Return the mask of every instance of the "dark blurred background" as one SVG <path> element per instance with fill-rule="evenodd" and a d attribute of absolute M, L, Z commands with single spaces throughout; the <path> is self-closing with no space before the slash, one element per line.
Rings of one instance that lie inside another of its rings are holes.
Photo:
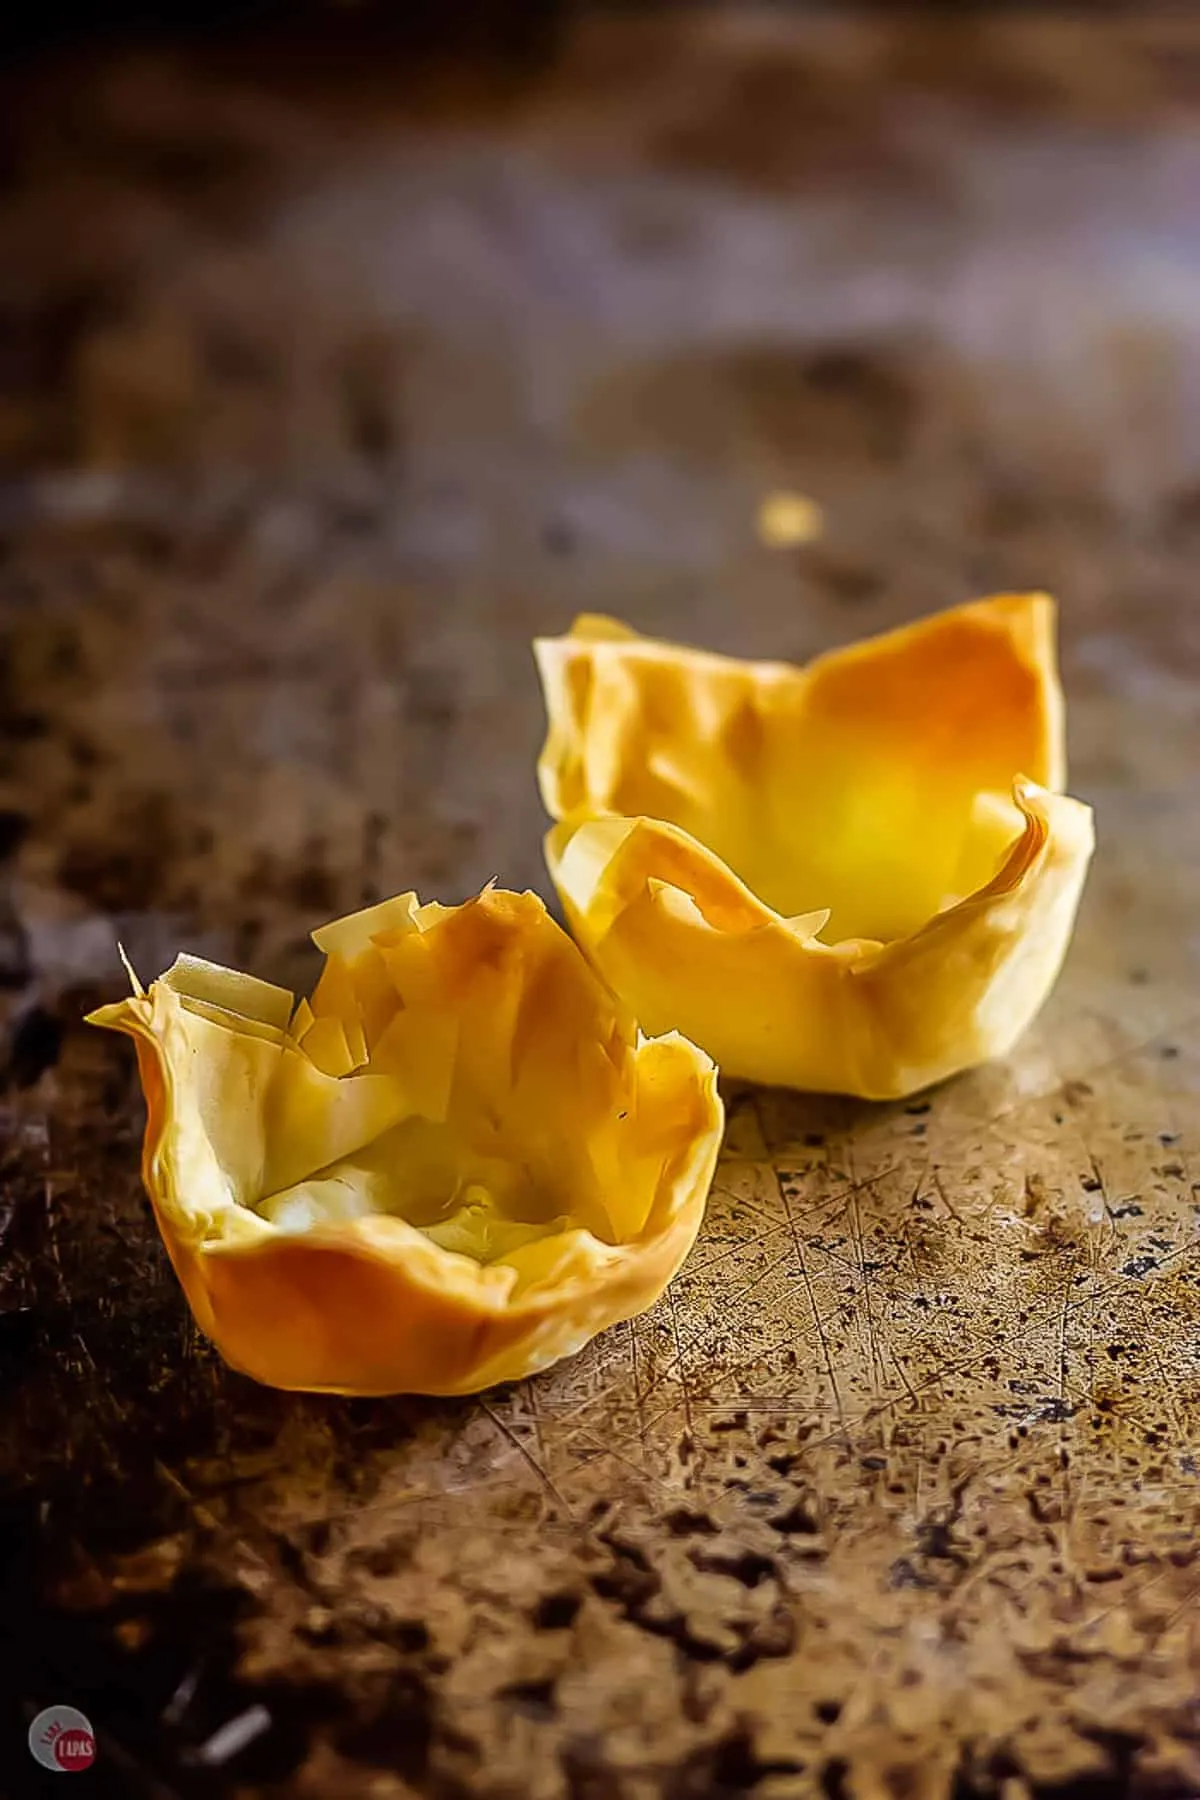
<path fill-rule="evenodd" d="M 16 725 L 0 802 L 22 819 L 39 793 L 38 832 L 22 829 L 23 904 L 120 924 L 150 964 L 184 928 L 226 953 L 302 973 L 310 918 L 390 887 L 541 881 L 538 803 L 528 776 L 541 722 L 526 640 L 584 607 L 624 612 L 641 626 L 745 651 L 792 656 L 999 585 L 1050 585 L 1091 611 L 1091 643 L 1068 637 L 1079 749 L 1095 741 L 1088 686 L 1103 681 L 1127 581 L 1172 640 L 1177 667 L 1197 654 L 1197 625 L 1172 586 L 1196 530 L 1195 374 L 1184 319 L 1194 316 L 1198 48 L 1186 14 L 1084 10 L 501 5 L 22 8 L 8 12 L 0 224 L 0 519 L 7 533 L 6 667 Z M 758 506 L 777 488 L 815 501 L 823 524 L 809 545 L 773 550 L 757 537 Z"/>
<path fill-rule="evenodd" d="M 243 6 L 230 0 L 165 7 L 138 0 L 118 0 L 118 4 L 97 6 L 82 0 L 59 0 L 43 8 L 21 3 L 7 9 L 0 23 L 0 43 L 10 55 L 26 58 L 59 52 L 82 52 L 133 41 L 229 43 L 270 34 L 286 56 L 299 44 L 309 43 L 321 57 L 329 54 L 332 40 L 341 39 L 342 54 L 353 39 L 404 54 L 408 58 L 489 57 L 525 59 L 551 49 L 556 36 L 583 10 L 598 11 L 585 0 L 522 0 L 518 5 L 499 0 L 466 0 L 453 8 L 431 0 L 299 0 L 290 6 L 281 0 L 254 0 Z M 615 1 L 603 9 L 612 12 L 665 11 L 673 0 L 638 8 Z"/>

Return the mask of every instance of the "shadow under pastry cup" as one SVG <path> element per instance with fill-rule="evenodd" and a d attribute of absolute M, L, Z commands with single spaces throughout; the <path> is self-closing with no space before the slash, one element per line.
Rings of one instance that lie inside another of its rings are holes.
<path fill-rule="evenodd" d="M 545 1368 L 655 1300 L 688 1253 L 701 1223 L 724 1120 L 710 1058 L 675 1034 L 647 1041 L 535 896 L 489 889 L 458 908 L 401 896 L 313 933 L 327 961 L 310 1002 L 254 978 L 185 956 L 149 988 L 91 1015 L 92 1022 L 134 1037 L 148 1109 L 142 1170 L 163 1239 L 199 1326 L 234 1368 L 277 1388 L 361 1394 L 474 1392 Z"/>
<path fill-rule="evenodd" d="M 711 1054 L 725 1074 L 769 1084 L 884 1100 L 904 1097 L 1011 1049 L 1048 997 L 1066 952 L 1094 842 L 1090 808 L 1064 794 L 1063 701 L 1056 665 L 1054 602 L 1037 593 L 983 599 L 817 658 L 806 667 L 744 661 L 643 638 L 612 619 L 582 616 L 567 635 L 534 645 L 549 717 L 538 777 L 552 819 L 545 855 L 572 931 L 601 975 L 651 1033 L 676 1029 Z"/>

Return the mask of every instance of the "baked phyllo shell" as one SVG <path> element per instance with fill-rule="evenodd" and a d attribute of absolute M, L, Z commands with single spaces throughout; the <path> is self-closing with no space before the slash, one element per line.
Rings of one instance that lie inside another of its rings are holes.
<path fill-rule="evenodd" d="M 199 1326 L 233 1367 L 273 1387 L 354 1394 L 471 1392 L 539 1370 L 574 1352 L 605 1327 L 651 1306 L 688 1253 L 702 1218 L 724 1121 L 711 1060 L 676 1034 L 647 1040 L 535 896 L 488 889 L 462 907 L 448 907 L 404 895 L 314 933 L 326 963 L 311 1000 L 194 958 L 181 957 L 164 977 L 91 1018 L 134 1037 L 148 1111 L 142 1171 L 164 1242 Z"/>
<path fill-rule="evenodd" d="M 550 721 L 538 772 L 547 809 L 558 822 L 546 838 L 547 860 L 572 929 L 594 965 L 650 1032 L 676 1028 L 711 1054 L 726 1073 L 760 1082 L 881 1099 L 902 1097 L 1011 1048 L 1052 988 L 1068 944 L 1093 842 L 1090 809 L 1062 794 L 1065 771 L 1053 601 L 1039 594 L 979 601 L 819 658 L 805 668 L 737 660 L 641 638 L 611 619 L 582 618 L 567 636 L 535 645 Z"/>

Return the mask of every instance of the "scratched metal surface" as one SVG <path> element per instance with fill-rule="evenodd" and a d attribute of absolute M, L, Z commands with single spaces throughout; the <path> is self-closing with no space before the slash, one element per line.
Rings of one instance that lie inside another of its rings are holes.
<path fill-rule="evenodd" d="M 1150 24 L 810 25 L 743 17 L 581 27 L 528 45 L 529 63 L 409 89 L 385 57 L 118 56 L 48 73 L 7 107 L 8 183 L 0 212 L 2 611 L 0 954 L 5 1010 L 0 1290 L 6 1620 L 2 1791 L 33 1791 L 20 1711 L 69 1700 L 99 1729 L 95 1794 L 678 1800 L 1200 1793 L 1200 1187 L 1200 930 L 1197 304 L 1200 285 L 1200 32 Z M 225 1371 L 191 1329 L 136 1178 L 141 1109 L 128 1055 L 77 1026 L 82 1006 L 118 990 L 117 932 L 148 974 L 184 946 L 303 983 L 310 926 L 389 889 L 460 898 L 487 877 L 544 886 L 532 769 L 541 717 L 527 640 L 591 607 L 715 647 L 795 657 L 972 594 L 1031 584 L 1061 596 L 1074 789 L 1097 807 L 1099 851 L 1069 965 L 1047 1014 L 1016 1055 L 905 1108 L 738 1092 L 703 1241 L 660 1306 L 542 1378 L 473 1403 L 345 1402 L 273 1395 Z M 755 541 L 755 504 L 769 486 L 801 490 L 826 510 L 821 542 L 782 556 Z M 212 1733 L 246 1716 L 261 1731 L 235 1755 Z"/>

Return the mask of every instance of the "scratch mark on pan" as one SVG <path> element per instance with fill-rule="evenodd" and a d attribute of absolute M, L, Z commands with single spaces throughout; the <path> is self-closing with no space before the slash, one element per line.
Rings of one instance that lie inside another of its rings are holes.
<path fill-rule="evenodd" d="M 1078 1257 L 1071 1257 L 1064 1272 L 1058 1328 L 1057 1361 L 1057 1388 L 1059 1401 L 1057 1429 L 1061 1519 L 1059 1534 L 1061 1554 L 1066 1567 L 1072 1570 L 1071 1531 L 1075 1501 L 1067 1442 L 1067 1324 L 1071 1306 L 1073 1280 L 1078 1266 Z"/>
<path fill-rule="evenodd" d="M 949 1375 L 963 1374 L 992 1352 L 990 1347 L 976 1350 L 969 1356 L 948 1361 L 916 1385 L 915 1392 L 918 1396 L 935 1387 Z M 1007 1340 L 1009 1347 L 1021 1345 L 1044 1330 L 1051 1319 L 1057 1316 L 1058 1301 L 1054 1301 L 1028 1320 L 1022 1329 L 1012 1334 Z M 854 1423 L 860 1425 L 874 1422 L 901 1404 L 901 1396 L 895 1396 L 855 1416 Z M 821 1437 L 808 1439 L 800 1453 L 802 1458 L 845 1439 L 845 1427 Z M 1099 1297 L 1101 1301 L 1109 1295 L 1121 1292 L 1128 1284 L 1117 1276 L 1101 1291 Z M 1160 1268 L 1184 1253 L 1182 1249 L 1170 1253 L 1160 1261 Z M 1069 1303 L 1068 1312 L 1087 1303 L 1084 1298 Z"/>
<path fill-rule="evenodd" d="M 703 1343 L 710 1332 L 710 1327 L 703 1327 L 685 1340 L 680 1333 L 674 1284 L 667 1290 L 666 1299 L 671 1318 L 676 1355 L 657 1375 L 645 1392 L 645 1398 L 649 1399 L 678 1371 L 681 1384 L 686 1388 L 685 1357 Z M 734 1312 L 764 1280 L 790 1260 L 793 1251 L 789 1248 L 785 1253 L 771 1262 L 743 1287 L 722 1298 L 720 1311 L 722 1319 L 728 1319 Z M 742 1250 L 752 1249 L 765 1241 L 764 1237 L 755 1237 L 738 1246 Z"/>
<path fill-rule="evenodd" d="M 941 1174 L 940 1168 L 933 1166 L 931 1172 L 933 1184 L 946 1211 L 959 1227 L 965 1231 L 966 1227 L 964 1221 L 949 1199 Z"/>
<path fill-rule="evenodd" d="M 681 1369 L 680 1382 L 685 1418 L 688 1428 L 692 1430 L 692 1399 L 683 1362 L 684 1353 L 681 1341 L 674 1288 L 673 1284 L 668 1284 L 666 1296 L 667 1304 L 676 1351 L 676 1358 L 672 1367 Z M 650 1392 L 654 1391 L 662 1382 L 657 1382 L 652 1385 Z"/>
<path fill-rule="evenodd" d="M 867 1266 L 866 1250 L 858 1193 L 852 1199 L 852 1211 L 855 1243 L 858 1261 L 858 1271 L 862 1284 L 864 1315 L 873 1374 L 877 1384 L 876 1391 L 882 1395 L 886 1390 L 886 1377 L 875 1326 L 871 1294 L 871 1284 Z"/>
<path fill-rule="evenodd" d="M 847 1423 L 843 1401 L 834 1366 L 828 1337 L 821 1318 L 805 1256 L 801 1236 L 795 1222 L 785 1185 L 780 1181 L 779 1190 L 792 1230 L 794 1248 L 815 1326 L 823 1358 L 834 1396 L 839 1422 L 839 1435 L 846 1437 Z"/>
<path fill-rule="evenodd" d="M 606 1457 L 611 1457 L 629 1471 L 640 1484 L 646 1479 L 646 1470 L 623 1453 L 623 1445 L 632 1441 L 638 1444 L 644 1444 L 645 1440 L 640 1427 L 636 1435 L 630 1434 L 619 1444 L 604 1441 L 597 1437 L 590 1427 L 583 1426 L 572 1434 L 569 1441 L 573 1448 L 581 1444 L 591 1447 L 590 1454 L 579 1455 L 580 1466 L 594 1465 Z"/>
<path fill-rule="evenodd" d="M 1168 1577 L 1172 1571 L 1169 1564 L 1158 1569 L 1137 1587 L 1123 1589 L 1120 1598 L 1092 1615 L 1077 1627 L 1072 1635 L 1078 1638 L 1087 1635 L 1108 1619 L 1120 1612 L 1128 1613 L 1133 1601 L 1142 1599 L 1144 1595 Z"/>
<path fill-rule="evenodd" d="M 641 1369 L 641 1351 L 637 1318 L 626 1322 L 625 1329 L 628 1335 L 630 1345 L 631 1371 L 637 1421 L 638 1438 L 645 1451 L 647 1440 L 645 1398 L 642 1390 Z"/>
<path fill-rule="evenodd" d="M 1143 1324 L 1142 1346 L 1154 1366 L 1158 1379 L 1155 1397 L 1160 1400 L 1170 1417 L 1176 1447 L 1181 1450 L 1187 1447 L 1189 1434 L 1179 1409 L 1175 1393 L 1177 1377 L 1169 1372 L 1158 1348 L 1156 1331 L 1148 1313 L 1144 1290 L 1139 1289 L 1136 1294 L 1136 1302 Z"/>
<path fill-rule="evenodd" d="M 509 1441 L 529 1467 L 539 1482 L 564 1513 L 568 1520 L 574 1520 L 572 1510 L 566 1499 L 546 1469 L 487 1400 L 481 1399 L 479 1403 L 481 1409 L 500 1433 Z"/>
<path fill-rule="evenodd" d="M 689 1259 L 686 1272 L 691 1276 L 703 1275 L 747 1249 L 767 1242 L 772 1238 L 788 1233 L 789 1228 L 786 1221 L 773 1226 L 761 1235 L 753 1238 L 735 1241 L 732 1245 L 701 1262 L 694 1262 Z"/>
<path fill-rule="evenodd" d="M 914 1404 L 918 1403 L 918 1396 L 916 1391 L 913 1387 L 904 1368 L 894 1345 L 889 1345 L 889 1352 L 899 1378 Z"/>
<path fill-rule="evenodd" d="M 1195 1604 L 1200 1598 L 1200 1582 L 1188 1591 L 1178 1606 L 1174 1608 L 1154 1634 L 1154 1643 L 1160 1642 L 1182 1617 L 1191 1612 Z"/>

